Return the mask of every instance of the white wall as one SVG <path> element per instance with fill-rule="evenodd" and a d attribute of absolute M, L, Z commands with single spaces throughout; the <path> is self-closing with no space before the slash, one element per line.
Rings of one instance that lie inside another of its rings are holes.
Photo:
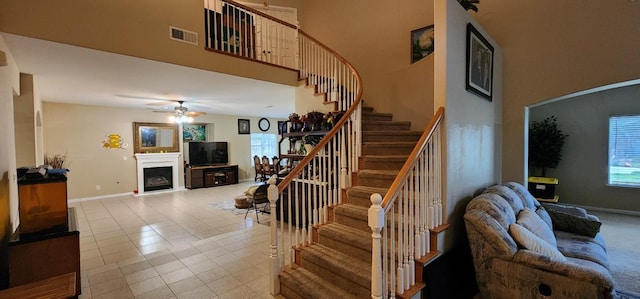
<path fill-rule="evenodd" d="M 0 233 L 14 232 L 19 224 L 18 199 L 16 165 L 15 141 L 13 107 L 13 96 L 19 94 L 19 73 L 18 68 L 2 37 L 0 37 L 0 51 L 4 52 L 7 58 L 8 66 L 0 66 L 0 136 L 3 142 L 0 142 Z"/>
<path fill-rule="evenodd" d="M 435 75 L 435 93 L 434 110 L 441 106 L 445 107 L 446 148 L 445 152 L 447 219 L 454 229 L 446 235 L 446 247 L 454 246 L 457 240 L 464 237 L 462 216 L 467 203 L 476 193 L 489 186 L 500 182 L 501 128 L 502 84 L 502 50 L 495 40 L 477 24 L 456 0 L 435 1 Z M 494 47 L 493 82 L 493 101 L 489 101 L 465 90 L 466 28 L 470 21 Z"/>

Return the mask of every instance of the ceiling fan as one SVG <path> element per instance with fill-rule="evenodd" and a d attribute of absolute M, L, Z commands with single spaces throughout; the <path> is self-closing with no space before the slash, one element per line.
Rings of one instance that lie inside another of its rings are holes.
<path fill-rule="evenodd" d="M 171 113 L 175 114 L 169 117 L 172 122 L 192 122 L 194 117 L 207 114 L 205 112 L 195 111 L 188 111 L 187 107 L 183 106 L 184 101 L 178 100 L 179 106 L 174 107 L 174 111 L 166 110 L 154 110 L 153 112 L 167 113 Z"/>

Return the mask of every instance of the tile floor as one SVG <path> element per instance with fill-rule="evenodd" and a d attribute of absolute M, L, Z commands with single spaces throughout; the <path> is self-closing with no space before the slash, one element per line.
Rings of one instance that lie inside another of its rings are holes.
<path fill-rule="evenodd" d="M 270 235 L 268 215 L 261 215 L 259 225 L 253 213 L 244 220 L 244 214 L 236 215 L 229 211 L 214 207 L 210 203 L 232 200 L 247 189 L 254 182 L 245 182 L 240 184 L 134 197 L 128 196 L 79 202 L 70 202 L 69 206 L 76 208 L 80 233 L 82 298 L 275 298 L 269 294 L 268 270 Z"/>

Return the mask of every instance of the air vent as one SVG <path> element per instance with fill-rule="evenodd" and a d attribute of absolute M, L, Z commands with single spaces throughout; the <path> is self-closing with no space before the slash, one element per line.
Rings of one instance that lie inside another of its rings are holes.
<path fill-rule="evenodd" d="M 199 44 L 198 43 L 198 36 L 196 32 L 189 31 L 175 27 L 171 26 L 169 27 L 170 39 L 171 39 L 195 45 Z"/>

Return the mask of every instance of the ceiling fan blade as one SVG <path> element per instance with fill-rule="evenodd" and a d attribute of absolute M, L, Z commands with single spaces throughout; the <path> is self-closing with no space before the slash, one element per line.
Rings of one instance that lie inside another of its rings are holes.
<path fill-rule="evenodd" d="M 177 113 L 175 111 L 167 110 L 154 110 L 151 112 L 164 113 L 168 113 L 173 114 Z"/>
<path fill-rule="evenodd" d="M 186 115 L 191 117 L 195 117 L 207 114 L 205 112 L 195 111 L 188 111 L 187 110 Z"/>

